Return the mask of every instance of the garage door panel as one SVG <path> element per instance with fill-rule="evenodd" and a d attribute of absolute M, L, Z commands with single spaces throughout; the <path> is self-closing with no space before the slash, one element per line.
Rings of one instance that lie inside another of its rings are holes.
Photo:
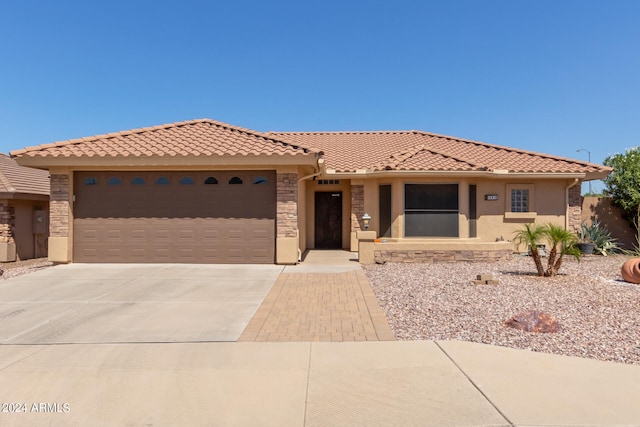
<path fill-rule="evenodd" d="M 193 263 L 273 263 L 275 258 L 275 172 L 209 171 L 193 173 L 178 172 L 158 174 L 139 172 L 95 172 L 76 173 L 75 185 L 76 201 L 74 208 L 74 262 L 170 262 Z M 227 181 L 238 175 L 243 181 L 243 185 L 230 185 Z M 132 185 L 131 181 L 138 177 L 145 181 L 147 188 Z M 219 184 L 204 185 L 205 179 L 214 175 Z M 266 180 L 268 184 L 253 184 L 256 174 Z M 82 185 L 87 178 L 92 178 L 98 184 Z M 170 184 L 154 184 L 164 176 Z M 108 185 L 115 178 L 119 179 L 122 184 Z"/>

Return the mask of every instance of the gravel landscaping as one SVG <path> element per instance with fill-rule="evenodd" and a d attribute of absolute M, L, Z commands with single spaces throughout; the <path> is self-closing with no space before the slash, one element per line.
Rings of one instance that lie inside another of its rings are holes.
<path fill-rule="evenodd" d="M 3 273 L 0 279 L 7 279 L 25 274 L 45 268 L 53 266 L 53 263 L 46 258 L 39 258 L 22 261 L 18 261 L 7 263 L 1 263 L 0 268 L 2 269 Z"/>
<path fill-rule="evenodd" d="M 574 258 L 566 259 L 559 276 L 552 278 L 537 277 L 532 259 L 527 256 L 514 256 L 513 260 L 491 263 L 388 264 L 366 266 L 365 271 L 393 330 L 398 340 L 462 340 L 544 352 L 640 365 L 640 286 L 624 282 L 620 274 L 621 265 L 628 258 L 619 256 L 585 256 L 578 263 Z M 560 331 L 553 333 L 532 333 L 506 327 L 503 323 L 519 313 L 535 309 L 551 315 L 560 323 Z M 500 282 L 496 285 L 477 285 L 472 282 L 480 274 L 491 274 Z"/>

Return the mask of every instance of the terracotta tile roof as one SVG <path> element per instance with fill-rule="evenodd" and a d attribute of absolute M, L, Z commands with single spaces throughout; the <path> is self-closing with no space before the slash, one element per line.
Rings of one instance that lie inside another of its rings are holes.
<path fill-rule="evenodd" d="M 269 133 L 275 137 L 324 151 L 326 168 L 342 172 L 348 172 L 360 169 L 373 169 L 377 166 L 379 171 L 385 169 L 386 164 L 392 160 L 392 156 L 397 155 L 424 145 L 421 136 L 413 132 L 303 132 L 297 133 L 277 132 Z"/>
<path fill-rule="evenodd" d="M 13 157 L 62 157 L 163 156 L 258 155 L 317 155 L 316 151 L 277 139 L 258 132 L 207 119 L 201 119 L 100 135 L 36 146 L 10 152 Z"/>
<path fill-rule="evenodd" d="M 241 156 L 264 155 L 313 156 L 324 155 L 326 168 L 340 172 L 354 172 L 359 170 L 378 171 L 508 171 L 514 173 L 569 173 L 586 174 L 587 179 L 601 178 L 610 172 L 610 168 L 577 160 L 419 131 L 337 132 L 276 132 L 262 133 L 207 119 L 200 119 L 83 138 L 32 147 L 11 152 L 12 156 L 18 158 L 112 157 L 181 156 L 215 156 L 228 155 Z"/>
<path fill-rule="evenodd" d="M 14 160 L 4 154 L 0 154 L 0 193 L 50 195 L 50 189 L 49 173 L 46 171 L 18 165 Z"/>
<path fill-rule="evenodd" d="M 504 170 L 515 173 L 581 173 L 606 175 L 611 169 L 600 165 L 545 154 L 419 131 L 382 131 L 378 132 L 271 132 L 269 135 L 323 151 L 327 169 L 333 169 L 339 172 L 350 172 L 363 169 L 370 170 L 479 170 L 493 171 Z M 405 156 L 404 161 L 397 162 Z"/>

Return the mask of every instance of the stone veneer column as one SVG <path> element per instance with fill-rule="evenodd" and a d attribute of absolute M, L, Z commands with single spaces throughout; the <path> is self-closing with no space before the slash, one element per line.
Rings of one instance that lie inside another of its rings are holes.
<path fill-rule="evenodd" d="M 357 232 L 363 230 L 362 217 L 365 213 L 364 206 L 364 185 L 352 184 L 351 187 L 351 209 L 350 216 L 351 222 L 350 245 L 350 250 L 354 252 L 358 252 L 358 245 Z"/>
<path fill-rule="evenodd" d="M 363 228 L 361 223 L 362 219 L 361 219 L 365 212 L 364 207 L 364 185 L 351 185 L 351 231 L 353 232 L 364 229 Z"/>
<path fill-rule="evenodd" d="M 2 202 L 0 205 L 0 243 L 13 243 L 14 241 L 13 233 L 14 217 L 15 215 L 13 206 L 9 205 L 8 202 Z"/>
<path fill-rule="evenodd" d="M 578 231 L 580 230 L 581 223 L 582 209 L 582 205 L 581 186 L 582 182 L 569 188 L 568 193 L 568 226 L 569 230 Z"/>
<path fill-rule="evenodd" d="M 50 222 L 49 245 L 49 260 L 56 262 L 70 262 L 71 245 L 70 242 L 70 214 L 69 191 L 69 176 L 66 174 L 51 174 L 50 183 Z"/>
<path fill-rule="evenodd" d="M 11 262 L 16 260 L 16 249 L 13 231 L 15 224 L 15 208 L 7 202 L 0 202 L 0 262 Z"/>
<path fill-rule="evenodd" d="M 298 232 L 298 185 L 296 173 L 277 173 L 276 235 L 276 264 L 295 264 L 298 260 L 299 239 Z"/>

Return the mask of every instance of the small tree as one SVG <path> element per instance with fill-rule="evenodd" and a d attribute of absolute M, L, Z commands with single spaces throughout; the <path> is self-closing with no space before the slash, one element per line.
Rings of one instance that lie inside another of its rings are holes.
<path fill-rule="evenodd" d="M 614 204 L 621 208 L 624 212 L 628 220 L 636 226 L 640 220 L 640 151 L 637 146 L 626 150 L 625 154 L 617 154 L 607 157 L 602 164 L 613 168 L 613 171 L 603 180 L 606 186 L 604 193 L 612 198 Z"/>
<path fill-rule="evenodd" d="M 523 229 L 516 231 L 514 241 L 518 244 L 525 244 L 530 247 L 531 255 L 535 264 L 538 276 L 552 277 L 557 275 L 562 265 L 564 256 L 571 255 L 580 260 L 581 253 L 575 245 L 577 238 L 575 234 L 566 230 L 559 226 L 550 223 L 544 226 L 540 225 L 525 224 Z M 541 241 L 547 243 L 550 248 L 548 256 L 547 269 L 543 267 L 541 256 L 538 249 L 538 245 Z"/>

